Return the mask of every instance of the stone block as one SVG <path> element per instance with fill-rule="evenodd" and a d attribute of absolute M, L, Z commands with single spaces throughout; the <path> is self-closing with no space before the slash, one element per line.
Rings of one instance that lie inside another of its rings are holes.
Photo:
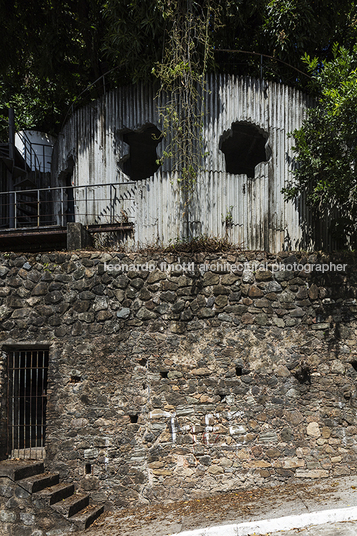
<path fill-rule="evenodd" d="M 35 515 L 31 514 L 32 513 L 20 512 L 20 520 L 24 525 L 28 525 L 29 526 L 34 525 L 35 521 Z"/>
<path fill-rule="evenodd" d="M 272 279 L 272 272 L 268 270 L 260 270 L 258 269 L 255 275 L 256 280 L 257 282 L 264 281 L 268 281 Z"/>
<path fill-rule="evenodd" d="M 129 318 L 131 312 L 129 308 L 123 308 L 118 311 L 117 312 L 116 314 L 119 319 L 125 319 Z"/>
<path fill-rule="evenodd" d="M 216 475 L 224 473 L 224 468 L 219 465 L 211 465 L 207 470 L 207 472 L 213 475 Z"/>
<path fill-rule="evenodd" d="M 245 283 L 250 283 L 250 284 L 254 282 L 255 280 L 255 278 L 253 272 L 249 270 L 244 270 L 242 276 L 242 282 Z"/>
<path fill-rule="evenodd" d="M 267 468 L 272 466 L 271 463 L 267 462 L 263 460 L 253 460 L 249 462 L 244 464 L 246 467 L 253 468 Z"/>
<path fill-rule="evenodd" d="M 294 469 L 298 468 L 305 467 L 305 460 L 300 458 L 296 457 L 294 458 L 286 458 L 282 460 L 281 460 L 283 464 L 283 467 L 287 469 Z"/>
<path fill-rule="evenodd" d="M 93 459 L 98 457 L 99 455 L 99 449 L 95 448 L 91 448 L 89 449 L 84 449 L 84 458 L 87 459 Z"/>
<path fill-rule="evenodd" d="M 157 270 L 150 272 L 150 273 L 147 279 L 147 283 L 150 285 L 151 284 L 159 282 L 157 281 L 165 280 L 167 277 L 166 273 L 161 271 L 157 269 Z"/>
<path fill-rule="evenodd" d="M 249 288 L 248 295 L 251 298 L 259 298 L 263 296 L 264 294 L 264 292 L 259 288 L 255 285 L 253 285 Z"/>
<path fill-rule="evenodd" d="M 155 476 L 170 476 L 172 475 L 172 471 L 167 469 L 155 469 L 152 471 Z"/>
<path fill-rule="evenodd" d="M 326 478 L 329 476 L 329 472 L 325 470 L 307 470 L 298 469 L 295 473 L 295 477 L 300 478 L 309 478 L 313 479 Z"/>
<path fill-rule="evenodd" d="M 67 250 L 74 250 L 83 249 L 91 244 L 91 239 L 90 235 L 86 230 L 81 223 L 73 222 L 69 222 L 67 225 Z"/>
<path fill-rule="evenodd" d="M 317 284 L 312 284 L 309 289 L 308 291 L 308 295 L 311 300 L 315 300 L 318 299 L 319 295 L 319 288 L 315 285 Z"/>
<path fill-rule="evenodd" d="M 16 519 L 16 513 L 14 512 L 9 511 L 5 510 L 0 510 L 0 521 L 4 522 L 5 523 L 15 523 Z"/>
<path fill-rule="evenodd" d="M 218 285 L 220 277 L 219 275 L 208 271 L 204 273 L 203 280 L 203 285 L 206 286 Z"/>
<path fill-rule="evenodd" d="M 316 438 L 320 437 L 321 433 L 319 426 L 317 422 L 312 422 L 308 424 L 307 429 L 307 433 L 308 435 L 313 437 Z"/>

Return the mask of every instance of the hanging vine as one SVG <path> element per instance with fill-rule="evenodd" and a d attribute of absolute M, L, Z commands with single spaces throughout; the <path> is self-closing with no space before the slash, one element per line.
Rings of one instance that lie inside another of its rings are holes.
<path fill-rule="evenodd" d="M 206 88 L 205 77 L 208 67 L 213 60 L 212 48 L 210 37 L 213 32 L 213 24 L 216 28 L 219 23 L 220 7 L 212 0 L 197 2 L 190 0 L 173 0 L 160 3 L 168 30 L 161 63 L 157 63 L 153 71 L 161 83 L 158 98 L 161 97 L 165 105 L 159 106 L 159 114 L 162 121 L 162 135 L 166 141 L 166 147 L 160 160 L 160 164 L 169 159 L 172 166 L 172 171 L 177 173 L 179 186 L 183 194 L 185 206 L 189 203 L 192 197 L 198 174 L 203 165 L 204 145 L 202 133 Z"/>

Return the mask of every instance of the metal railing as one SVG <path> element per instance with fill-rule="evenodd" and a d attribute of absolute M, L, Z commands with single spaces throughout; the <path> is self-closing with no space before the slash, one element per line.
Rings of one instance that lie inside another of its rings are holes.
<path fill-rule="evenodd" d="M 43 173 L 51 171 L 52 145 L 43 144 L 31 141 L 26 133 L 22 131 L 16 132 L 16 134 L 21 142 L 23 147 L 22 151 L 20 153 L 24 159 L 25 165 L 27 164 L 32 171 L 39 172 Z M 34 148 L 34 146 L 42 147 L 41 156 L 41 160 L 39 157 Z M 49 148 L 51 151 L 51 155 L 46 154 L 46 148 Z"/>
<path fill-rule="evenodd" d="M 65 227 L 68 222 L 79 222 L 85 225 L 96 225 L 128 223 L 131 216 L 136 183 L 128 182 L 126 183 L 110 183 L 94 185 L 74 186 L 64 186 L 22 190 L 14 190 L 0 193 L 0 228 L 19 229 L 54 226 Z"/>

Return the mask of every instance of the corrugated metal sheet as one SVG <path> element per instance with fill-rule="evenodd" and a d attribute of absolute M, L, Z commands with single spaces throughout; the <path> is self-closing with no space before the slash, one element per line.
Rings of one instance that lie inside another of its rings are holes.
<path fill-rule="evenodd" d="M 248 249 L 277 251 L 290 248 L 307 247 L 312 244 L 303 243 L 302 223 L 308 216 L 302 203 L 286 203 L 280 190 L 292 179 L 293 139 L 287 135 L 301 126 L 307 107 L 313 103 L 299 91 L 277 83 L 224 75 L 208 77 L 203 132 L 208 154 L 204 162 L 204 169 L 198 177 L 193 198 L 188 210 L 183 206 L 176 176 L 169 171 L 171 166 L 169 160 L 150 178 L 138 181 L 134 200 L 123 201 L 123 208 L 135 224 L 135 244 L 139 246 L 155 244 L 166 245 L 172 240 L 182 237 L 186 231 L 185 222 L 187 219 L 191 236 L 203 234 L 219 237 L 228 236 L 231 241 Z M 164 104 L 163 99 L 155 99 L 154 89 L 140 85 L 117 89 L 74 113 L 65 126 L 59 138 L 55 153 L 54 173 L 59 183 L 70 161 L 74 161 L 73 180 L 76 185 L 130 181 L 119 167 L 119 162 L 128 151 L 128 147 L 120 138 L 119 133 L 125 129 L 137 130 L 149 122 L 161 128 L 157 107 Z M 271 156 L 269 161 L 256 165 L 254 179 L 225 172 L 225 156 L 219 148 L 220 137 L 238 121 L 252 123 L 267 133 Z M 232 212 L 232 226 L 226 226 L 225 220 L 228 212 Z M 165 140 L 158 145 L 159 157 L 165 144 Z M 97 206 L 98 214 L 103 207 Z"/>

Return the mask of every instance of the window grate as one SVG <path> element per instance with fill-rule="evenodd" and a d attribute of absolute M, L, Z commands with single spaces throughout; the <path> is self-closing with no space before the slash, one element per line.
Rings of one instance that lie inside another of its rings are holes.
<path fill-rule="evenodd" d="M 48 350 L 22 350 L 9 352 L 8 360 L 8 452 L 11 457 L 22 458 L 44 458 L 44 452 L 46 429 L 47 374 L 49 354 Z"/>

